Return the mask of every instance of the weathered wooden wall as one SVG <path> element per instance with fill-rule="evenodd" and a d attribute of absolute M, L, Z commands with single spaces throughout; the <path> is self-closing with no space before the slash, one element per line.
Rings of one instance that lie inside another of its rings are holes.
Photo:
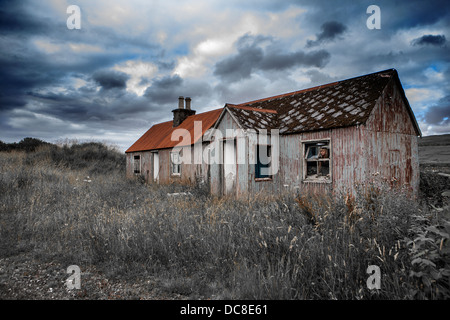
<path fill-rule="evenodd" d="M 127 153 L 126 156 L 126 176 L 129 178 L 135 176 L 134 169 L 134 156 L 140 156 L 140 160 L 141 164 L 140 165 L 141 171 L 140 175 L 144 176 L 147 182 L 148 177 L 151 177 L 152 171 L 152 157 L 150 152 L 135 152 L 133 153 Z"/>

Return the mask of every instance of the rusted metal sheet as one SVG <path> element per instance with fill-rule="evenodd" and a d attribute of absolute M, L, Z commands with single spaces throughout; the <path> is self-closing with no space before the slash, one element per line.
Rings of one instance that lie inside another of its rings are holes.
<path fill-rule="evenodd" d="M 361 139 L 362 126 L 356 126 L 354 127 L 335 129 L 332 130 L 332 138 L 331 143 L 333 150 L 332 168 L 333 172 L 333 191 L 336 193 L 343 193 L 352 192 L 358 183 L 365 181 L 366 165 L 367 164 L 362 154 L 364 149 L 366 146 Z"/>
<path fill-rule="evenodd" d="M 414 117 L 411 117 L 410 110 L 403 98 L 403 91 L 398 82 L 392 81 L 383 93 L 366 126 L 368 141 L 371 150 L 370 154 L 364 154 L 372 160 L 370 164 L 370 168 L 372 172 L 378 172 L 381 177 L 391 182 L 391 184 L 411 189 L 412 194 L 417 196 L 418 192 L 419 178 L 419 165 L 417 136 L 421 132 L 416 130 L 415 121 Z"/>

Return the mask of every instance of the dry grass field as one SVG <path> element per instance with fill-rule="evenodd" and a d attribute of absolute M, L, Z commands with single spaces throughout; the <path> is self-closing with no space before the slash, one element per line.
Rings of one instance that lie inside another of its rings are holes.
<path fill-rule="evenodd" d="M 258 196 L 247 201 L 212 197 L 204 189 L 187 186 L 155 186 L 124 178 L 124 155 L 97 142 L 59 146 L 43 146 L 29 152 L 0 152 L 0 299 L 300 299 L 449 299 L 450 259 L 450 210 L 447 197 L 443 193 L 450 188 L 449 178 L 431 171 L 423 178 L 420 201 L 415 202 L 403 195 L 401 190 L 390 190 L 380 181 L 372 181 L 360 186 L 356 198 L 345 195 L 327 196 L 310 194 L 297 197 L 288 194 L 276 197 Z M 68 290 L 65 284 L 67 278 L 66 267 L 77 264 L 82 270 L 81 289 Z M 369 276 L 367 269 L 372 264 L 381 269 L 381 289 L 369 289 L 367 283 Z M 170 193 L 188 191 L 189 195 L 173 197 Z"/>

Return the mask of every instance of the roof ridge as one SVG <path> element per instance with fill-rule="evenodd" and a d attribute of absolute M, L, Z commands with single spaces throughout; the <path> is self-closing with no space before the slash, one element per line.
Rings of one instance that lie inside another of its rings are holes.
<path fill-rule="evenodd" d="M 233 105 L 227 104 L 228 107 L 237 108 L 239 109 L 253 111 L 258 112 L 273 113 L 277 114 L 278 113 L 276 110 L 270 109 L 263 109 L 251 107 L 239 105 Z"/>

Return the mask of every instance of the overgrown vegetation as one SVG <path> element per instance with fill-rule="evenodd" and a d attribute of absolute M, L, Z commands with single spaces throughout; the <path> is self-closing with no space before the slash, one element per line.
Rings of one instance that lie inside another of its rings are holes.
<path fill-rule="evenodd" d="M 418 203 L 375 182 L 359 187 L 357 195 L 351 196 L 346 194 L 329 196 L 310 194 L 297 197 L 288 194 L 277 197 L 261 196 L 245 200 L 212 197 L 201 190 L 187 186 L 155 186 L 124 178 L 124 155 L 95 142 L 68 146 L 42 146 L 31 152 L 0 152 L 0 256 L 11 255 L 30 250 L 39 259 L 56 259 L 68 265 L 75 264 L 80 266 L 95 265 L 109 276 L 132 278 L 156 275 L 165 282 L 165 290 L 199 298 L 240 299 L 448 299 L 450 295 L 449 281 L 450 277 L 449 255 L 450 211 L 443 197 L 438 211 L 424 203 Z M 378 265 L 381 271 L 381 290 L 368 290 L 368 265 Z M 190 191 L 191 196 L 170 196 L 171 192 Z"/>
<path fill-rule="evenodd" d="M 20 151 L 31 152 L 35 151 L 38 147 L 51 145 L 50 143 L 34 138 L 29 137 L 22 139 L 20 142 L 16 143 L 17 142 L 11 143 L 6 143 L 2 141 L 0 141 L 0 151 Z"/>

